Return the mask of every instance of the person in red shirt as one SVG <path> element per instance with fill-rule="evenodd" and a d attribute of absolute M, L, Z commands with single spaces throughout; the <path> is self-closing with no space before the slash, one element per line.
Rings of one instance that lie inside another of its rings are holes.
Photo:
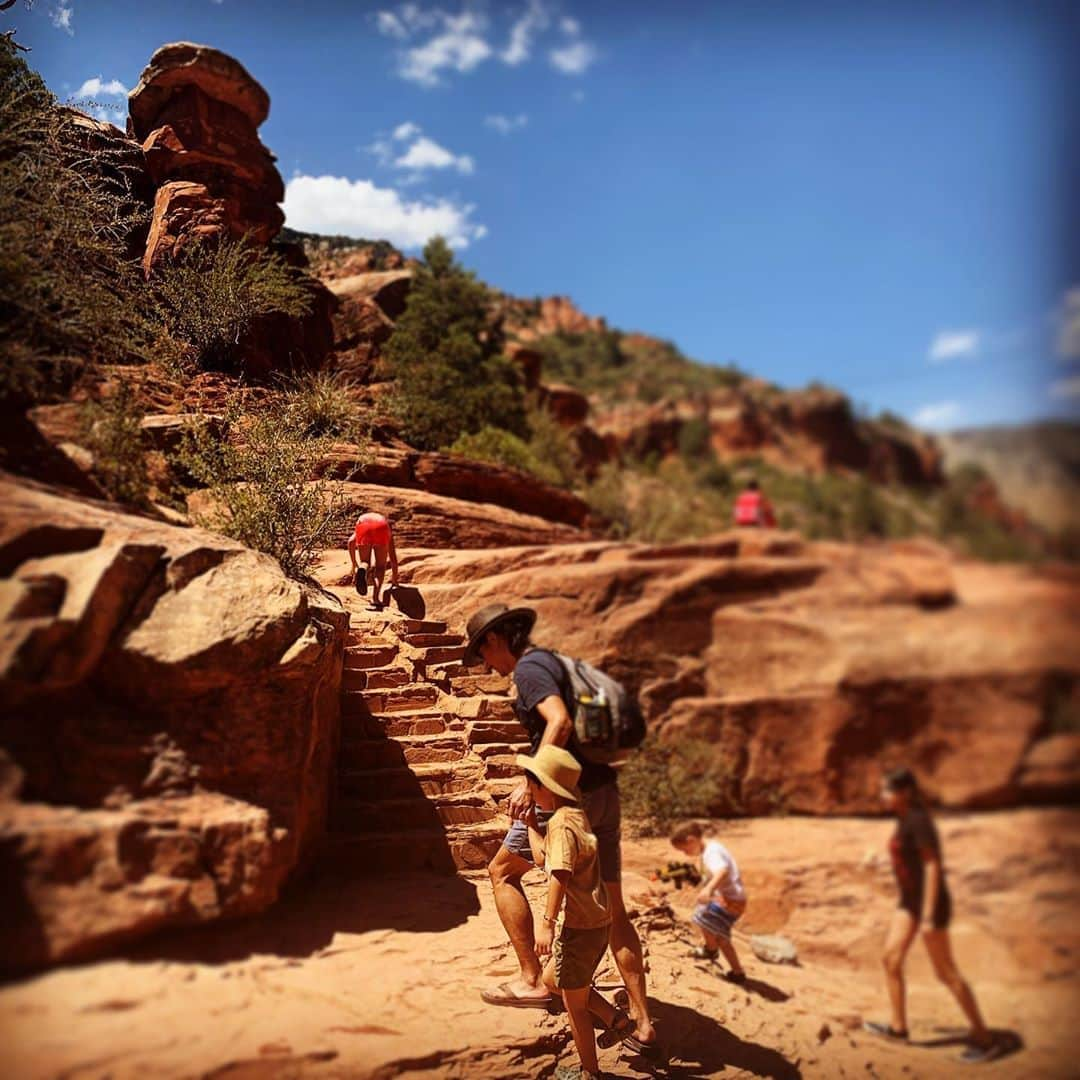
<path fill-rule="evenodd" d="M 760 490 L 756 479 L 750 479 L 736 500 L 734 508 L 734 520 L 736 525 L 742 527 L 775 527 L 776 523 L 772 505 Z"/>
<path fill-rule="evenodd" d="M 399 583 L 399 573 L 396 549 L 389 521 L 381 513 L 367 512 L 360 515 L 355 524 L 353 534 L 348 541 L 348 549 L 353 575 L 357 590 L 362 595 L 366 595 L 369 574 L 374 604 L 378 606 L 388 560 L 391 571 L 391 586 L 396 587 Z"/>

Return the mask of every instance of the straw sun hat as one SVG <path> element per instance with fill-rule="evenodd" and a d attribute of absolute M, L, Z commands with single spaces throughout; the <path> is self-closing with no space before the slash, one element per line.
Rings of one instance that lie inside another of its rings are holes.
<path fill-rule="evenodd" d="M 531 773 L 549 790 L 565 798 L 577 801 L 582 797 L 578 784 L 581 773 L 581 765 L 566 749 L 551 745 L 547 745 L 540 748 L 534 756 L 518 754 L 515 759 L 517 765 Z"/>

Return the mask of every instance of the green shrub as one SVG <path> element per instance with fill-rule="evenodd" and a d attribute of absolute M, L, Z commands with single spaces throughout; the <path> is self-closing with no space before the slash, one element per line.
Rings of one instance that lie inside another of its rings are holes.
<path fill-rule="evenodd" d="M 336 372 L 309 372 L 297 376 L 285 384 L 287 406 L 301 429 L 307 436 L 335 436 L 348 441 L 365 442 L 368 435 L 363 422 L 363 412 L 355 398 L 355 383 Z"/>
<path fill-rule="evenodd" d="M 696 463 L 712 457 L 711 436 L 711 431 L 707 418 L 703 417 L 694 417 L 681 425 L 678 435 L 678 443 L 679 453 L 687 463 Z"/>
<path fill-rule="evenodd" d="M 740 812 L 734 777 L 717 758 L 715 748 L 708 742 L 698 739 L 681 739 L 669 742 L 650 735 L 640 749 L 620 769 L 620 788 L 623 812 L 639 835 L 666 835 L 675 823 L 687 818 L 725 815 Z"/>
<path fill-rule="evenodd" d="M 632 527 L 632 520 L 627 501 L 627 494 L 623 471 L 614 462 L 602 466 L 593 482 L 585 490 L 584 497 L 594 515 L 603 522 L 607 523 L 607 534 L 613 538 L 620 539 L 630 536 Z"/>
<path fill-rule="evenodd" d="M 424 265 L 416 271 L 406 308 L 386 346 L 385 355 L 396 382 L 392 406 L 402 424 L 404 435 L 416 447 L 429 450 L 452 446 L 461 435 L 479 432 L 486 427 L 500 427 L 522 438 L 527 436 L 524 396 L 517 367 L 502 354 L 502 333 L 489 319 L 488 292 L 472 273 L 460 268 L 444 239 L 436 237 L 424 248 Z"/>
<path fill-rule="evenodd" d="M 488 426 L 475 433 L 461 435 L 448 450 L 453 453 L 479 461 L 483 461 L 531 473 L 547 483 L 556 483 L 559 478 L 556 472 L 542 463 L 535 455 L 530 445 L 517 436 L 501 428 Z"/>
<path fill-rule="evenodd" d="M 257 248 L 241 240 L 192 245 L 175 260 L 167 260 L 155 269 L 150 285 L 162 322 L 172 336 L 191 346 L 202 369 L 228 366 L 241 339 L 255 319 L 276 313 L 298 319 L 311 312 L 312 300 L 301 271 L 288 265 L 280 255 Z"/>
<path fill-rule="evenodd" d="M 538 406 L 534 401 L 529 403 L 526 415 L 529 431 L 528 446 L 532 455 L 544 471 L 549 483 L 569 489 L 575 488 L 580 479 L 577 463 L 578 454 L 575 444 L 568 433 L 548 410 Z"/>
<path fill-rule="evenodd" d="M 325 548 L 336 545 L 347 525 L 348 503 L 341 483 L 325 478 L 313 480 L 317 465 L 335 440 L 331 436 L 311 437 L 300 416 L 276 399 L 244 417 L 235 406 L 226 415 L 227 438 L 219 437 L 210 423 L 195 430 L 185 441 L 178 455 L 179 464 L 197 484 L 209 490 L 209 508 L 196 516 L 200 524 L 274 557 L 291 578 L 305 575 Z"/>
<path fill-rule="evenodd" d="M 119 380 L 113 392 L 101 401 L 91 402 L 83 407 L 82 426 L 85 445 L 92 451 L 94 458 L 93 473 L 111 500 L 143 507 L 148 501 L 149 483 L 140 424 L 143 414 L 137 403 L 136 396 L 127 380 Z"/>
<path fill-rule="evenodd" d="M 86 132 L 78 126 L 75 112 L 59 108 L 39 76 L 29 69 L 9 38 L 0 37 L 0 324 L 4 329 L 0 353 L 0 399 L 25 404 L 40 399 L 54 389 L 51 376 L 72 366 L 61 358 L 74 356 L 90 362 L 147 358 L 155 332 L 146 318 L 137 266 L 127 257 L 130 235 L 146 221 L 146 210 L 135 200 L 131 175 L 112 151 L 86 152 Z"/>

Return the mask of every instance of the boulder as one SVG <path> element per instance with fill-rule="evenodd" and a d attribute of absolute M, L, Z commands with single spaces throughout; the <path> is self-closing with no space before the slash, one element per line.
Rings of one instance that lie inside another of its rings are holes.
<path fill-rule="evenodd" d="M 585 395 L 572 387 L 562 384 L 552 383 L 544 385 L 540 388 L 540 400 L 543 407 L 547 409 L 562 426 L 573 428 L 585 422 L 589 412 L 589 402 Z"/>
<path fill-rule="evenodd" d="M 238 113 L 254 128 L 260 126 L 269 114 L 269 98 L 266 92 L 238 61 L 214 48 L 187 42 L 178 42 L 165 45 L 156 50 L 128 98 L 130 119 L 135 137 L 144 140 L 156 126 L 162 110 L 179 88 L 196 87 L 205 95 Z"/>
<path fill-rule="evenodd" d="M 78 896 L 117 889 L 117 859 L 123 881 L 140 881 L 110 838 L 144 830 L 101 812 L 131 806 L 155 836 L 170 812 L 152 804 L 208 793 L 219 797 L 221 833 L 198 833 L 195 809 L 161 840 L 163 855 L 181 848 L 217 882 L 212 903 L 206 885 L 198 885 L 200 902 L 184 900 L 186 886 L 166 887 L 167 904 L 86 903 L 79 944 L 65 928 L 62 946 L 43 938 L 32 965 L 90 952 L 158 926 L 251 910 L 272 902 L 285 876 L 313 853 L 325 830 L 331 777 L 338 736 L 342 660 L 348 617 L 335 599 L 314 586 L 285 579 L 275 560 L 200 529 L 181 529 L 0 476 L 5 515 L 0 530 L 0 746 L 19 773 L 22 804 L 8 809 L 3 834 L 6 854 L 25 870 L 14 886 L 37 915 L 66 902 L 68 884 L 78 881 Z M 69 878 L 51 874 L 76 849 L 86 856 Z M 133 899 L 156 896 L 152 880 L 134 888 Z M 135 860 L 158 860 L 156 839 Z"/>
<path fill-rule="evenodd" d="M 399 269 L 390 271 L 365 273 L 337 279 L 329 282 L 329 288 L 341 303 L 343 310 L 351 304 L 372 303 L 391 321 L 396 320 L 404 312 L 414 275 L 412 269 Z"/>
<path fill-rule="evenodd" d="M 1018 781 L 1026 801 L 1041 803 L 1074 803 L 1080 800 L 1080 732 L 1070 731 L 1050 735 L 1033 746 L 1024 759 Z"/>
<path fill-rule="evenodd" d="M 189 245 L 206 242 L 213 243 L 230 234 L 230 226 L 224 199 L 213 197 L 206 185 L 189 181 L 172 181 L 161 186 L 156 193 L 149 234 L 142 262 L 144 273 L 149 275 L 162 260 L 176 259 Z"/>

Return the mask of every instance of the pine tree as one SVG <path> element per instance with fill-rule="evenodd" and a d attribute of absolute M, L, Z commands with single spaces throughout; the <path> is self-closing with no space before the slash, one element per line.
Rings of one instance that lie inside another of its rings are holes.
<path fill-rule="evenodd" d="M 436 236 L 424 248 L 424 263 L 415 275 L 408 303 L 387 346 L 386 356 L 397 381 L 393 404 L 407 439 L 421 450 L 449 447 L 461 435 L 474 433 L 487 426 L 500 427 L 522 437 L 527 435 L 524 397 L 517 369 L 502 353 L 503 337 L 500 328 L 491 322 L 486 288 L 457 263 L 446 241 Z"/>

